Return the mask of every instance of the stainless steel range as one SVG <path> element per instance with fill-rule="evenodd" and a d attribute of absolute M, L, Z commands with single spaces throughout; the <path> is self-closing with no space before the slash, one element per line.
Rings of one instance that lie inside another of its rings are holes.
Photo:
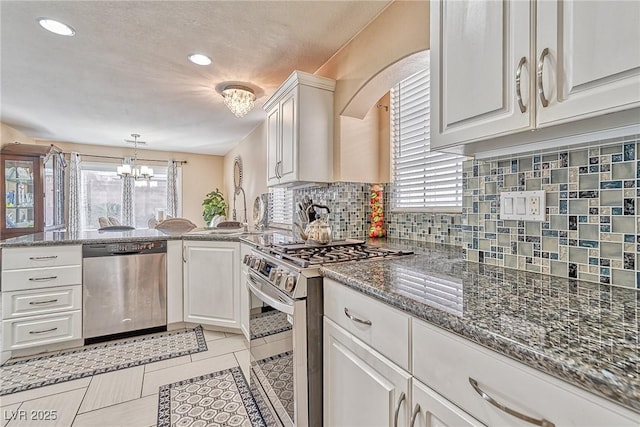
<path fill-rule="evenodd" d="M 323 305 L 322 280 L 319 269 L 320 265 L 328 263 L 405 255 L 413 252 L 385 249 L 367 244 L 360 240 L 337 241 L 327 245 L 311 245 L 291 241 L 289 237 L 271 234 L 269 243 L 261 245 L 244 258 L 243 262 L 250 267 L 247 285 L 252 295 L 262 301 L 262 307 L 252 311 L 250 326 L 250 345 L 251 365 L 249 383 L 263 416 L 269 425 L 300 426 L 322 426 L 322 327 Z"/>

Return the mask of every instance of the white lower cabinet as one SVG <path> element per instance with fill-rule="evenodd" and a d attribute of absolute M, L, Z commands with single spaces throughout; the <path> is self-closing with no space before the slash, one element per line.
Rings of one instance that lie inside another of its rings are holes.
<path fill-rule="evenodd" d="M 184 322 L 183 309 L 184 304 L 183 289 L 183 245 L 181 240 L 169 240 L 167 243 L 167 256 L 166 260 L 167 272 L 167 325 L 178 323 Z"/>
<path fill-rule="evenodd" d="M 324 350 L 324 425 L 328 427 L 359 426 L 451 427 L 456 426 L 529 427 L 533 425 L 552 427 L 570 426 L 579 427 L 628 427 L 640 425 L 640 415 L 623 407 L 414 317 L 409 316 L 406 329 L 404 321 L 399 321 L 393 329 L 388 326 L 403 313 L 389 305 L 380 310 L 381 302 L 329 279 L 325 279 Z M 404 356 L 397 363 L 389 359 L 400 350 L 389 351 L 389 341 L 410 353 L 408 369 L 401 368 Z"/>
<path fill-rule="evenodd" d="M 335 323 L 324 317 L 324 425 L 328 427 L 347 427 L 406 426 L 409 420 L 411 375 L 354 337 Z"/>
<path fill-rule="evenodd" d="M 412 386 L 412 399 L 413 409 L 411 414 L 410 427 L 468 427 L 483 426 L 483 424 L 469 415 L 440 395 L 418 380 L 414 378 Z"/>
<path fill-rule="evenodd" d="M 250 246 L 246 244 L 240 244 L 240 280 L 239 287 L 240 309 L 240 328 L 247 340 L 250 340 L 250 333 L 249 326 L 251 302 L 250 293 L 247 287 L 247 283 L 248 267 L 242 262 L 245 256 L 250 253 Z"/>
<path fill-rule="evenodd" d="M 55 246 L 8 248 L 2 248 L 2 336 L 0 340 L 4 358 L 14 351 L 26 350 L 20 354 L 35 353 L 54 348 L 59 349 L 64 347 L 77 345 L 82 336 L 82 248 L 79 244 L 71 246 Z"/>
<path fill-rule="evenodd" d="M 523 421 L 524 416 L 541 423 L 545 421 L 558 427 L 562 426 L 619 427 L 640 425 L 640 416 L 592 394 L 538 371 L 420 320 L 413 319 L 413 375 L 472 416 L 489 426 L 532 426 L 531 422 Z M 497 405 L 508 408 L 509 413 Z M 490 403 L 488 399 L 493 399 L 495 404 Z"/>
<path fill-rule="evenodd" d="M 240 303 L 239 292 L 240 270 L 240 242 L 204 241 L 184 241 L 184 321 L 222 327 L 230 329 L 240 329 Z"/>

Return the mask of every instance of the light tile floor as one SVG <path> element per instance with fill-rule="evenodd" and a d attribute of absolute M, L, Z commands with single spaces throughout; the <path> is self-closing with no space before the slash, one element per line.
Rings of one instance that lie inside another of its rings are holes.
<path fill-rule="evenodd" d="M 158 409 L 158 392 L 159 386 L 239 366 L 246 372 L 249 359 L 246 341 L 242 335 L 204 330 L 208 351 L 98 375 L 81 379 L 34 389 L 0 397 L 0 427 L 27 426 L 49 427 L 54 426 L 148 427 L 156 425 Z"/>

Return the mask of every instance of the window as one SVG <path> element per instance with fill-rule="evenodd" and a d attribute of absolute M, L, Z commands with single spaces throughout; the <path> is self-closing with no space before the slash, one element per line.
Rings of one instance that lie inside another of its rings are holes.
<path fill-rule="evenodd" d="M 430 71 L 426 69 L 402 81 L 391 90 L 391 131 L 393 182 L 391 198 L 392 210 L 401 211 L 450 211 L 459 209 L 462 204 L 462 163 L 466 157 L 447 153 L 430 151 Z"/>
<path fill-rule="evenodd" d="M 279 187 L 269 189 L 270 196 L 269 211 L 269 222 L 276 225 L 291 225 L 293 221 L 293 193 L 291 189 Z"/>
<path fill-rule="evenodd" d="M 98 217 L 114 217 L 122 222 L 122 203 L 123 181 L 115 172 L 116 165 L 112 163 L 82 162 L 80 175 L 81 195 L 81 229 L 86 230 L 94 230 L 99 228 Z M 135 182 L 134 197 L 135 228 L 147 228 L 150 217 L 156 214 L 156 209 L 166 209 L 167 197 L 167 168 L 154 166 L 154 176 L 150 181 L 140 180 Z"/>

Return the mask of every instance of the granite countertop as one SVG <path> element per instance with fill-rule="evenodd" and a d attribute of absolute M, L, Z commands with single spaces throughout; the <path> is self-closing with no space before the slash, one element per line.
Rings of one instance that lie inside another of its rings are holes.
<path fill-rule="evenodd" d="M 227 241 L 239 241 L 241 233 L 227 234 L 215 234 L 206 230 L 198 229 L 188 233 L 169 233 L 154 229 L 136 229 L 128 231 L 107 231 L 103 232 L 95 231 L 80 232 L 76 233 L 64 232 L 49 232 L 37 233 L 4 240 L 0 242 L 0 248 L 48 246 L 103 243 L 110 243 L 136 241 L 177 240 Z"/>
<path fill-rule="evenodd" d="M 459 247 L 388 240 L 380 242 L 386 246 L 414 250 L 416 254 L 397 258 L 328 264 L 321 268 L 323 275 L 391 305 L 430 323 L 482 345 L 525 364 L 625 406 L 640 413 L 640 299 L 638 290 L 598 284 L 491 266 L 464 261 Z"/>

